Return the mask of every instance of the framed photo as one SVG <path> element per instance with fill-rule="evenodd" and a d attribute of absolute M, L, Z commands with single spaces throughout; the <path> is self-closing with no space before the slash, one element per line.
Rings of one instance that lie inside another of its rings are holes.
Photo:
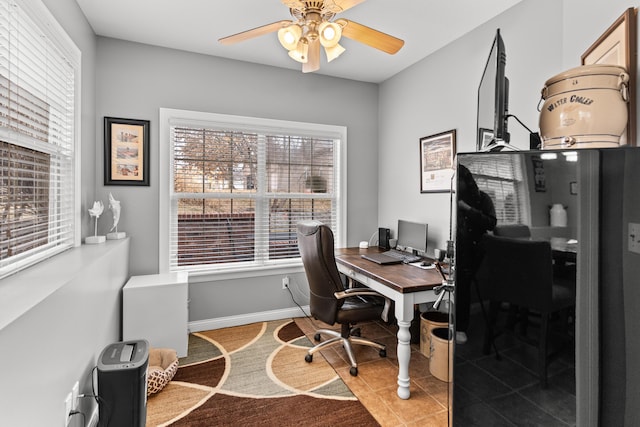
<path fill-rule="evenodd" d="M 420 138 L 420 163 L 421 193 L 438 192 L 446 192 L 450 191 L 451 185 L 451 181 L 454 171 L 454 157 L 456 153 L 456 130 L 451 130 L 434 135 Z"/>
<path fill-rule="evenodd" d="M 484 128 L 478 128 L 477 151 L 482 151 L 491 144 L 494 138 L 493 130 Z"/>
<path fill-rule="evenodd" d="M 533 170 L 533 174 L 534 186 L 536 192 L 546 192 L 546 178 L 545 174 L 544 163 L 542 159 L 537 156 L 531 158 Z"/>
<path fill-rule="evenodd" d="M 105 152 L 104 169 L 104 185 L 122 185 L 149 186 L 149 134 L 150 122 L 146 120 L 140 120 L 104 117 L 104 148 Z"/>
<path fill-rule="evenodd" d="M 627 104 L 629 118 L 626 130 L 621 137 L 620 144 L 636 145 L 636 84 L 637 62 L 637 10 L 633 8 L 628 8 L 581 56 L 582 65 L 601 64 L 617 65 L 625 68 L 629 75 L 629 100 Z"/>

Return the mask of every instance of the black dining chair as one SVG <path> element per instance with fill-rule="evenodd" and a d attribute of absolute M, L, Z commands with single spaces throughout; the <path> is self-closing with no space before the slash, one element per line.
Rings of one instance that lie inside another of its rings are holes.
<path fill-rule="evenodd" d="M 493 235 L 514 238 L 531 238 L 531 232 L 529 226 L 519 223 L 514 224 L 497 224 L 493 230 Z M 509 315 L 507 323 L 509 329 L 513 329 L 516 323 L 520 323 L 521 333 L 526 334 L 528 322 L 527 320 L 528 316 L 528 311 L 526 308 L 522 308 L 512 304 L 509 309 Z"/>
<path fill-rule="evenodd" d="M 493 232 L 494 235 L 499 236 L 517 238 L 526 238 L 531 237 L 530 229 L 527 225 L 521 224 L 499 224 L 494 227 Z"/>
<path fill-rule="evenodd" d="M 343 344 L 351 365 L 350 372 L 351 376 L 357 376 L 358 368 L 352 345 L 357 344 L 369 346 L 378 350 L 381 357 L 386 357 L 386 346 L 359 336 L 359 330 L 351 327 L 356 323 L 381 319 L 386 321 L 390 307 L 390 300 L 371 289 L 358 287 L 346 288 L 343 284 L 335 261 L 333 232 L 328 226 L 317 221 L 304 221 L 297 224 L 298 245 L 310 289 L 310 310 L 313 317 L 329 325 L 341 324 L 341 332 L 328 329 L 318 329 L 313 338 L 319 342 L 322 335 L 330 336 L 328 340 L 319 343 L 308 351 L 305 360 L 310 363 L 313 359 L 313 354 L 332 345 Z"/>
<path fill-rule="evenodd" d="M 547 367 L 549 362 L 557 353 L 548 354 L 549 319 L 551 314 L 575 307 L 575 281 L 554 277 L 551 247 L 549 241 L 537 241 L 488 235 L 483 238 L 486 250 L 485 261 L 488 296 L 490 307 L 484 342 L 484 353 L 488 355 L 491 346 L 497 334 L 495 327 L 501 304 L 508 303 L 540 314 L 540 331 L 538 341 L 538 375 L 543 388 L 547 387 Z"/>

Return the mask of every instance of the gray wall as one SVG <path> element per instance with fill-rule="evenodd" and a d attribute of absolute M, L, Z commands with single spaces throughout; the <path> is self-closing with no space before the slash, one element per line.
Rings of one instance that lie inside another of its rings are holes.
<path fill-rule="evenodd" d="M 121 308 L 120 290 L 128 277 L 128 239 L 99 245 L 85 246 L 71 249 L 31 268 L 4 279 L 5 286 L 22 285 L 38 291 L 46 277 L 47 286 L 56 286 L 26 313 L 0 329 L 0 365 L 4 367 L 0 384 L 0 426 L 63 426 L 65 398 L 77 381 L 81 393 L 92 394 L 92 371 L 104 346 L 119 340 Z M 88 422 L 95 405 L 93 399 L 82 399 L 80 408 Z M 81 416 L 75 416 L 73 426 L 80 426 Z"/>
<path fill-rule="evenodd" d="M 524 162 L 524 176 L 527 181 L 529 192 L 529 201 L 531 209 L 531 227 L 550 227 L 550 209 L 553 204 L 559 203 L 566 208 L 567 216 L 567 225 L 572 231 L 567 237 L 576 238 L 575 232 L 578 218 L 577 195 L 570 195 L 570 182 L 577 182 L 576 162 L 566 162 L 562 155 L 558 154 L 559 159 L 551 160 L 542 160 L 545 174 L 546 188 L 545 192 L 536 192 L 535 187 L 532 157 L 540 158 L 539 154 L 525 155 Z M 559 230 L 553 230 L 556 237 L 560 237 Z"/>
<path fill-rule="evenodd" d="M 96 139 L 101 144 L 103 130 L 101 119 L 106 116 L 151 120 L 151 186 L 145 187 L 102 186 L 103 162 L 102 153 L 98 153 L 95 174 L 97 182 L 97 198 L 107 200 L 109 191 L 122 202 L 122 215 L 119 230 L 126 231 L 132 238 L 131 275 L 158 273 L 158 213 L 159 149 L 158 120 L 159 108 L 163 107 L 248 116 L 347 126 L 347 180 L 348 244 L 355 245 L 361 240 L 368 240 L 377 225 L 377 119 L 378 89 L 377 85 L 247 63 L 105 38 L 98 38 L 97 76 L 98 82 L 96 116 L 98 120 Z M 281 275 L 193 284 L 190 288 L 190 321 L 295 307 L 288 294 L 281 289 Z M 294 282 L 306 287 L 303 275 L 297 275 Z M 100 224 L 104 231 L 111 225 L 109 220 Z"/>
<path fill-rule="evenodd" d="M 507 58 L 506 73 L 510 80 L 510 113 L 515 115 L 534 131 L 538 129 L 539 114 L 537 108 L 541 89 L 547 79 L 569 68 L 580 66 L 580 55 L 632 4 L 621 0 L 565 0 L 561 2 L 553 0 L 525 0 L 380 85 L 379 116 L 379 225 L 395 228 L 398 217 L 429 222 L 429 250 L 445 246 L 449 231 L 449 196 L 445 194 L 421 194 L 419 176 L 419 138 L 452 129 L 457 129 L 457 152 L 475 151 L 477 98 L 477 90 L 496 29 L 500 28 L 505 43 Z M 529 149 L 528 132 L 513 119 L 508 119 L 512 145 L 522 149 Z"/>
<path fill-rule="evenodd" d="M 420 194 L 419 165 L 419 138 L 452 129 L 457 129 L 457 152 L 475 151 L 476 131 L 477 91 L 496 30 L 500 28 L 505 44 L 507 56 L 506 74 L 510 80 L 510 113 L 517 115 L 529 128 L 536 129 L 538 125 L 537 105 L 542 87 L 547 78 L 557 73 L 562 61 L 562 17 L 562 3 L 554 0 L 527 0 L 522 2 L 385 82 L 380 86 L 379 129 L 379 170 L 378 188 L 380 225 L 395 228 L 398 218 L 426 221 L 429 225 L 429 251 L 445 247 L 449 234 L 449 194 Z M 509 119 L 509 128 L 513 145 L 526 150 L 529 145 L 528 133 L 515 120 Z"/>
<path fill-rule="evenodd" d="M 457 151 L 462 152 L 475 151 L 477 88 L 496 29 L 500 27 L 507 49 L 507 74 L 511 81 L 510 110 L 530 128 L 537 129 L 540 90 L 547 79 L 567 68 L 579 65 L 580 55 L 627 7 L 620 1 L 591 0 L 587 4 L 573 0 L 526 0 L 378 86 L 194 54 L 98 37 L 97 74 L 96 145 L 102 145 L 102 117 L 108 116 L 151 119 L 151 187 L 102 187 L 103 159 L 101 149 L 96 152 L 95 176 L 98 198 L 106 201 L 109 190 L 123 203 L 123 212 L 120 227 L 132 237 L 131 274 L 145 274 L 157 272 L 158 188 L 158 108 L 165 107 L 342 125 L 348 126 L 348 244 L 368 239 L 378 225 L 395 229 L 399 218 L 429 222 L 429 251 L 444 246 L 449 234 L 449 195 L 445 193 L 420 194 L 418 138 L 451 129 L 457 129 Z M 267 276 L 260 279 L 225 280 L 220 282 L 192 285 L 191 320 L 199 320 L 293 306 L 280 289 L 280 276 Z M 528 148 L 528 133 L 511 118 L 509 122 L 513 145 Z M 254 293 L 262 294 L 259 301 L 242 297 Z M 101 226 L 105 232 L 110 221 L 102 221 Z M 297 275 L 304 292 L 304 276 Z M 307 108 L 305 99 L 314 99 Z M 333 99 L 341 100 L 334 106 Z"/>
<path fill-rule="evenodd" d="M 539 91 L 546 79 L 580 63 L 580 55 L 630 4 L 621 0 L 525 0 L 499 16 L 378 86 L 215 58 L 96 37 L 74 0 L 43 0 L 82 51 L 82 188 L 83 236 L 92 232 L 86 210 L 96 198 L 106 201 L 110 190 L 124 204 L 120 228 L 131 236 L 131 274 L 157 273 L 158 195 L 158 107 L 169 107 L 348 126 L 348 244 L 368 239 L 378 225 L 394 228 L 398 218 L 426 221 L 430 224 L 430 249 L 442 247 L 448 236 L 448 194 L 419 194 L 418 138 L 454 128 L 458 131 L 458 152 L 475 150 L 476 90 L 496 28 L 500 26 L 507 48 L 507 72 L 511 81 L 511 111 L 530 127 L 537 128 Z M 81 359 L 56 359 L 57 369 L 38 386 L 50 391 L 46 396 L 8 396 L 9 391 L 2 388 L 3 407 L 23 409 L 22 415 L 32 412 L 36 425 L 60 424 L 63 398 L 75 380 L 81 380 L 83 391 L 87 391 L 87 371 L 105 344 L 118 338 L 119 320 L 113 312 L 119 293 L 120 273 L 106 270 L 99 276 L 110 280 L 88 280 L 64 286 L 43 310 L 36 308 L 22 317 L 22 327 L 11 330 L 12 340 L 0 337 L 1 348 L 45 333 L 50 344 L 46 351 L 64 353 L 57 345 L 82 343 Z M 102 117 L 111 116 L 151 120 L 151 187 L 103 187 Z M 288 297 L 280 288 L 279 276 L 261 280 L 246 279 L 192 286 L 192 321 L 292 306 Z M 626 280 L 640 275 L 636 254 L 624 254 Z M 526 133 L 510 120 L 513 143 L 524 149 L 527 145 Z M 68 342 L 66 324 L 89 322 L 90 328 L 75 329 L 74 342 Z M 627 381 L 627 394 L 639 408 L 637 381 Z M 33 362 L 29 360 L 11 360 L 12 371 L 27 371 Z M 623 222 L 640 222 L 637 209 L 625 209 Z M 627 350 L 638 353 L 639 341 L 628 337 Z M 640 370 L 634 364 L 626 372 L 635 377 Z M 627 297 L 637 297 L 637 289 L 627 288 Z M 106 219 L 100 223 L 102 233 L 111 225 Z M 639 181 L 638 172 L 631 171 L 633 183 Z M 39 411 L 31 411 L 34 401 L 39 402 Z M 71 317 L 59 317 L 61 313 L 76 313 Z M 296 274 L 293 284 L 304 279 Z M 634 316 L 626 323 L 638 324 Z M 248 300 L 245 295 L 260 295 Z M 633 415 L 627 412 L 629 425 Z"/>
<path fill-rule="evenodd" d="M 624 0 L 525 0 L 483 25 L 381 84 L 379 111 L 379 225 L 394 227 L 398 218 L 410 218 L 429 222 L 430 248 L 444 247 L 449 227 L 449 200 L 447 194 L 420 194 L 418 138 L 456 128 L 458 152 L 475 151 L 477 88 L 496 28 L 500 28 L 506 46 L 507 58 L 506 73 L 510 80 L 510 113 L 517 115 L 531 129 L 538 130 L 537 105 L 542 87 L 547 79 L 563 71 L 580 65 L 580 55 L 629 7 L 638 5 Z M 637 334 L 623 332 L 633 330 L 640 322 L 636 313 L 626 309 L 623 316 L 626 327 L 617 328 L 608 339 L 622 344 L 621 348 L 626 352 L 626 366 L 608 366 L 616 375 L 627 374 L 627 382 L 607 382 L 613 397 L 615 388 L 625 384 L 627 402 L 605 402 L 604 416 L 633 425 L 637 424 L 640 395 L 639 361 L 640 341 Z M 622 248 L 624 293 L 617 296 L 616 304 L 624 300 L 626 306 L 634 307 L 640 295 L 636 286 L 640 272 L 637 254 L 630 253 Z M 640 222 L 637 192 L 632 192 L 635 196 L 629 196 L 618 221 L 625 234 L 627 222 Z M 511 118 L 509 124 L 513 144 L 522 149 L 528 148 L 528 134 Z M 633 183 L 638 181 L 638 171 L 631 168 L 628 173 Z M 626 236 L 620 236 L 618 242 L 625 242 Z M 580 353 L 593 348 L 580 348 Z M 639 116 L 630 119 L 640 122 Z"/>
<path fill-rule="evenodd" d="M 63 425 L 64 400 L 75 382 L 79 381 L 81 392 L 91 393 L 90 374 L 99 354 L 106 344 L 119 339 L 120 289 L 126 279 L 128 268 L 126 242 L 121 242 L 115 251 L 113 246 L 89 249 L 75 248 L 38 265 L 4 279 L 0 284 L 5 292 L 10 289 L 13 283 L 33 289 L 46 279 L 48 286 L 55 286 L 55 290 L 31 309 L 0 331 L 0 365 L 4 366 L 0 390 L 0 425 Z M 95 87 L 96 39 L 94 33 L 74 0 L 44 0 L 45 4 L 82 52 L 81 101 L 81 127 L 80 148 L 82 167 L 81 173 L 82 235 L 90 233 L 90 224 L 86 209 L 93 201 L 95 190 L 96 147 L 102 147 L 96 143 Z M 87 421 L 91 410 L 87 405 L 86 409 Z M 89 399 L 83 399 L 86 405 L 91 403 Z"/>
<path fill-rule="evenodd" d="M 562 37 L 557 43 L 562 44 L 562 66 L 557 66 L 557 72 L 580 65 L 580 57 L 607 29 L 628 7 L 638 7 L 637 2 L 631 2 L 627 0 L 575 0 L 563 0 L 563 14 Z M 636 130 L 640 122 L 640 114 L 631 119 L 636 121 Z M 638 101 L 636 101 L 636 112 L 637 108 Z M 638 74 L 635 81 L 638 82 Z M 640 72 L 640 67 L 636 70 Z M 637 36 L 640 37 L 640 31 Z"/>

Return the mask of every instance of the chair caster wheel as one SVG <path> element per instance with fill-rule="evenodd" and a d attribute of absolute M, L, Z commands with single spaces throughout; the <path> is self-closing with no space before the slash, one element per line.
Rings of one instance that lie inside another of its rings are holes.
<path fill-rule="evenodd" d="M 386 349 L 383 349 L 379 351 L 379 356 L 381 357 L 385 357 L 387 356 Z"/>
<path fill-rule="evenodd" d="M 305 360 L 307 363 L 311 363 L 313 359 L 313 355 L 312 354 L 308 354 L 305 356 Z"/>
<path fill-rule="evenodd" d="M 316 341 L 320 341 L 321 339 L 321 335 L 318 333 L 317 332 L 314 336 L 314 340 Z"/>
<path fill-rule="evenodd" d="M 350 372 L 351 377 L 352 376 L 357 376 L 358 374 L 358 368 L 356 367 L 351 367 L 349 372 Z"/>

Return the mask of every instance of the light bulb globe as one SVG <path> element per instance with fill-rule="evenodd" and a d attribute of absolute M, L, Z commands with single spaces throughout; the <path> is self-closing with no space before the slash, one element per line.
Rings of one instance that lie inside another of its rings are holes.
<path fill-rule="evenodd" d="M 293 24 L 286 27 L 284 27 L 278 30 L 278 39 L 282 46 L 289 51 L 295 49 L 297 46 L 302 34 L 302 29 L 298 24 Z"/>
<path fill-rule="evenodd" d="M 342 31 L 342 27 L 334 22 L 325 21 L 320 24 L 319 29 L 319 36 L 320 42 L 325 48 L 328 47 L 330 48 L 335 46 L 339 43 L 341 36 Z"/>
<path fill-rule="evenodd" d="M 307 63 L 308 59 L 308 43 L 306 39 L 302 37 L 299 41 L 295 49 L 290 50 L 288 54 L 293 59 L 301 63 Z"/>

